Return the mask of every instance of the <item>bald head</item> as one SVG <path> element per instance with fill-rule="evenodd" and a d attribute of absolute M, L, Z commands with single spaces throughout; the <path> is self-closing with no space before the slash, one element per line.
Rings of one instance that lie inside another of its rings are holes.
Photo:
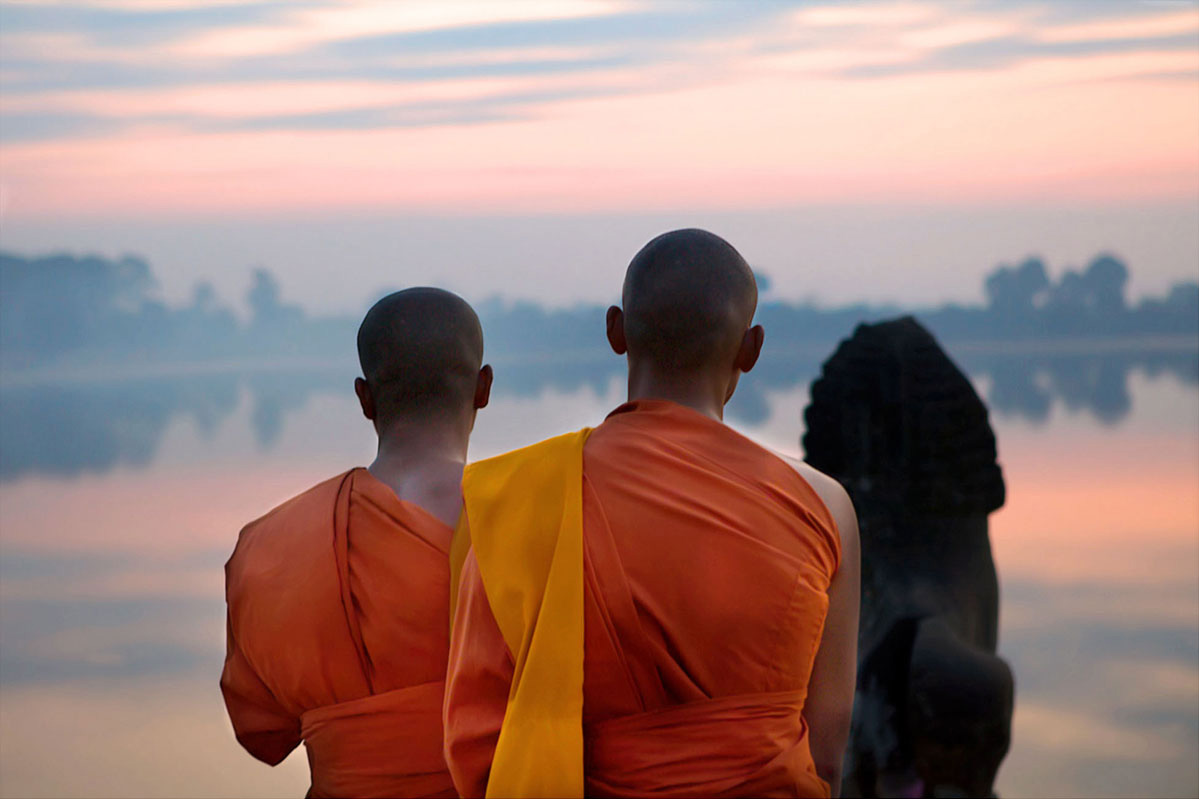
<path fill-rule="evenodd" d="M 379 420 L 384 422 L 398 415 L 436 411 L 460 411 L 471 407 L 483 354 L 483 338 L 480 323 L 472 308 L 461 298 L 450 292 L 434 288 L 413 288 L 391 294 L 381 299 L 368 311 L 358 331 L 357 348 L 363 375 L 371 388 Z"/>
<path fill-rule="evenodd" d="M 624 332 L 630 357 L 647 359 L 655 368 L 669 372 L 688 372 L 731 363 L 752 320 L 757 301 L 757 289 L 752 270 L 735 248 L 722 238 L 704 230 L 686 229 L 669 232 L 654 238 L 637 253 L 627 269 L 622 293 Z"/>

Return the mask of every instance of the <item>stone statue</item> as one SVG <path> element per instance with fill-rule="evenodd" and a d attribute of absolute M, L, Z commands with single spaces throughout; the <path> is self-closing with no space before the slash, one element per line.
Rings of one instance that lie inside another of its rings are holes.
<path fill-rule="evenodd" d="M 1009 747 L 1014 684 L 1009 666 L 996 655 L 998 624 L 998 583 L 988 536 L 988 514 L 1004 504 L 1005 490 L 987 410 L 968 380 L 915 318 L 904 318 L 858 327 L 823 366 L 821 375 L 812 386 L 803 441 L 807 462 L 838 479 L 851 495 L 859 516 L 862 550 L 862 595 L 857 691 L 845 779 L 845 796 L 991 796 L 998 767 Z"/>

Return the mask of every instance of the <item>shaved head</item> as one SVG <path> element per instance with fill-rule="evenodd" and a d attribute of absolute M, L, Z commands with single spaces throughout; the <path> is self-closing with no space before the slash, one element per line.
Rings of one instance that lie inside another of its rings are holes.
<path fill-rule="evenodd" d="M 663 234 L 650 241 L 635 256 L 627 269 L 622 294 L 625 336 L 630 357 L 645 358 L 664 372 L 693 372 L 731 362 L 751 321 L 757 304 L 757 288 L 751 268 L 733 246 L 720 237 L 700 229 L 682 229 Z"/>
<path fill-rule="evenodd" d="M 380 420 L 385 421 L 398 415 L 439 411 L 459 411 L 472 403 L 483 355 L 483 331 L 474 311 L 463 299 L 450 292 L 434 288 L 413 288 L 386 295 L 368 311 L 358 331 L 357 348 L 363 375 L 374 396 Z"/>

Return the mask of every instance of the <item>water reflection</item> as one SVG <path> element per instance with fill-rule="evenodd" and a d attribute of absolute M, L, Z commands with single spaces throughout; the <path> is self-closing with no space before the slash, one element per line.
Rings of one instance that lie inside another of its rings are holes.
<path fill-rule="evenodd" d="M 1052 796 L 1183 796 L 1199 787 L 1193 757 L 1199 734 L 1199 641 L 1194 577 L 1151 586 L 1144 583 L 1098 580 L 1070 583 L 1033 581 L 1017 574 L 1003 581 L 1004 605 L 1002 652 L 1017 674 L 1017 702 L 1013 725 L 1013 748 L 999 778 L 999 795 Z M 1195 547 L 1180 547 L 1174 554 L 1195 561 Z M 1135 551 L 1125 549 L 1125 557 L 1135 557 Z"/>
<path fill-rule="evenodd" d="M 278 440 L 284 426 L 286 416 L 304 406 L 313 393 L 329 393 L 348 389 L 352 377 L 343 374 L 326 372 L 302 373 L 255 373 L 244 377 L 253 398 L 252 424 L 256 441 L 261 450 L 269 450 Z"/>
<path fill-rule="evenodd" d="M 234 412 L 243 388 L 252 396 L 252 434 L 262 452 L 275 446 L 288 419 L 318 394 L 349 395 L 353 363 L 341 369 L 246 371 L 108 380 L 0 381 L 0 481 L 33 474 L 66 476 L 102 472 L 120 466 L 145 467 L 152 461 L 164 433 L 174 418 L 190 418 L 202 435 L 209 435 Z M 1173 341 L 1167 345 L 1115 351 L 1083 352 L 963 348 L 951 353 L 968 374 L 988 386 L 985 397 L 993 413 L 1043 425 L 1056 402 L 1071 411 L 1084 411 L 1106 426 L 1118 423 L 1133 410 L 1128 377 L 1136 370 L 1152 376 L 1168 373 L 1189 386 L 1199 384 L 1199 350 Z M 532 398 L 551 390 L 571 392 L 587 389 L 599 397 L 623 377 L 623 360 L 596 350 L 550 361 L 496 362 L 495 397 Z M 757 368 L 743 380 L 728 410 L 731 421 L 751 426 L 764 424 L 771 414 L 768 393 L 807 385 L 818 373 L 821 361 L 833 350 L 831 346 L 782 353 L 766 351 Z"/>
<path fill-rule="evenodd" d="M 973 374 L 985 374 L 991 378 L 991 392 L 987 399 L 992 411 L 1042 424 L 1048 417 L 1055 398 L 1071 411 L 1085 411 L 1104 424 L 1117 424 L 1133 409 L 1127 380 L 1130 372 L 1137 368 L 1150 375 L 1170 374 L 1187 384 L 1199 384 L 1199 359 L 1194 352 L 1164 351 L 1138 351 L 1099 354 L 1035 355 L 1023 357 L 967 356 L 961 360 Z"/>
<path fill-rule="evenodd" d="M 108 383 L 101 382 L 28 385 L 0 383 L 0 479 L 9 479 L 30 473 L 70 476 L 86 472 L 104 471 L 118 465 L 146 466 L 152 459 L 164 430 L 175 415 L 191 416 L 200 430 L 211 432 L 234 410 L 238 399 L 238 378 L 234 375 L 215 375 L 200 377 L 147 378 Z"/>
<path fill-rule="evenodd" d="M 100 382 L 56 385 L 71 400 L 34 408 L 41 386 L 5 386 L 5 413 L 13 391 L 26 392 L 24 418 L 56 453 L 70 453 L 75 439 L 119 441 L 127 427 L 157 452 L 114 444 L 107 458 L 75 459 L 53 471 L 52 459 L 26 459 L 22 479 L 0 484 L 0 792 L 6 795 L 301 796 L 307 783 L 303 752 L 275 771 L 248 758 L 232 739 L 216 685 L 223 648 L 222 568 L 239 526 L 288 496 L 369 455 L 371 441 L 348 387 L 350 372 L 309 375 L 239 374 L 139 382 L 133 397 Z M 1199 540 L 1199 391 L 1176 359 L 1074 356 L 1073 382 L 1052 376 L 1050 361 L 983 353 L 957 355 L 993 398 L 1004 383 L 995 367 L 1019 361 L 1054 409 L 1037 423 L 1022 413 L 996 413 L 993 419 L 1009 489 L 1009 505 L 993 516 L 992 537 L 1002 589 L 1000 651 L 1016 671 L 1018 693 L 1012 751 L 999 775 L 1000 796 L 1193 795 L 1199 787 L 1194 768 L 1199 698 Z M 508 382 L 481 417 L 471 454 L 481 457 L 598 419 L 621 398 L 620 362 L 579 360 L 554 369 L 499 370 Z M 796 446 L 808 382 L 824 352 L 767 367 L 745 386 L 768 415 L 761 423 L 732 418 L 741 430 L 768 444 Z M 1119 425 L 1104 424 L 1089 404 L 1073 405 L 1058 392 L 1062 385 L 1090 386 L 1076 396 L 1093 396 L 1105 357 L 1124 382 L 1129 405 Z M 104 436 L 83 437 L 79 419 L 105 420 Z M 540 390 L 531 389 L 532 374 L 545 374 Z"/>
<path fill-rule="evenodd" d="M 224 645 L 223 564 L 242 524 L 307 486 L 369 458 L 373 441 L 352 396 L 354 316 L 321 318 L 285 304 L 271 275 L 260 272 L 248 299 L 253 316 L 245 325 L 201 286 L 189 307 L 171 309 L 154 299 L 148 264 L 62 257 L 37 260 L 2 255 L 0 400 L 0 796 L 301 796 L 308 780 L 302 751 L 273 771 L 248 757 L 234 741 L 216 686 Z M 992 540 L 1001 583 L 1000 651 L 1017 673 L 1013 749 L 999 774 L 1000 796 L 1199 795 L 1193 756 L 1199 743 L 1199 539 L 1199 349 L 1195 337 L 1196 283 L 1130 307 L 1122 300 L 1126 270 L 1106 257 L 1053 286 L 1039 261 L 999 269 L 986 281 L 987 307 L 933 309 L 925 320 L 989 402 L 1008 488 L 1009 504 L 992 517 Z M 471 457 L 483 457 L 598 420 L 623 398 L 623 362 L 601 348 L 602 305 L 561 311 L 495 302 L 479 307 L 494 352 L 526 354 L 526 361 L 498 361 L 494 395 L 472 438 Z M 766 445 L 795 452 L 807 389 L 822 363 L 857 321 L 894 315 L 894 309 L 856 307 L 832 310 L 767 302 L 758 311 L 769 333 L 762 362 L 742 383 L 728 412 L 732 425 Z M 270 368 L 208 368 L 222 359 L 253 356 Z M 327 359 L 335 365 L 286 367 L 300 358 Z"/>

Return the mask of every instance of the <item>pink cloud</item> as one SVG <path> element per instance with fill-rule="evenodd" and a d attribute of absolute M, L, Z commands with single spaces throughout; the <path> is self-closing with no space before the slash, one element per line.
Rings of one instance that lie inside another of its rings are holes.
<path fill-rule="evenodd" d="M 1199 187 L 1199 109 L 1192 80 L 1146 80 L 1146 74 L 1183 74 L 1199 69 L 1199 52 L 1143 49 L 1118 54 L 1030 58 L 1001 70 L 928 72 L 868 80 L 839 78 L 836 71 L 864 64 L 904 64 L 937 47 L 1034 29 L 1021 14 L 953 15 L 924 4 L 886 5 L 887 20 L 866 23 L 863 7 L 805 8 L 765 39 L 782 43 L 805 31 L 848 25 L 842 41 L 761 53 L 743 36 L 725 53 L 699 45 L 695 62 L 680 44 L 679 59 L 590 71 L 421 81 L 263 81 L 164 88 L 7 93 L 0 104 L 5 114 L 82 114 L 120 123 L 125 127 L 75 138 L 10 142 L 0 158 L 9 219 L 96 213 L 150 215 L 330 209 L 473 211 L 644 210 L 684 208 L 736 209 L 809 202 L 958 204 L 1042 200 L 1115 203 L 1190 197 Z M 287 35 L 353 36 L 375 12 L 364 6 L 331 31 L 294 19 Z M 378 115 L 439 107 L 462 114 L 434 124 L 382 127 Z M 365 111 L 377 114 L 370 126 L 333 128 L 274 118 Z M 1138 20 L 1150 32 L 1182 30 L 1193 15 L 1170 12 Z M 1076 37 L 1088 32 L 1053 28 L 1046 35 Z M 513 52 L 493 52 L 485 57 L 507 64 Z M 548 7 L 531 5 L 520 13 L 545 16 Z M 387 18 L 398 30 L 420 22 Z M 570 49 L 553 45 L 554 57 L 570 57 Z"/>

